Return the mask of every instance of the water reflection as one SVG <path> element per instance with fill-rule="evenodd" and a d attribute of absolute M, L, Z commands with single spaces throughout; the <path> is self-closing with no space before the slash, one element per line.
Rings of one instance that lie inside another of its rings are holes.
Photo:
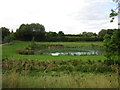
<path fill-rule="evenodd" d="M 87 52 L 59 52 L 51 53 L 49 54 L 53 56 L 64 55 L 99 55 L 99 51 L 91 51 Z"/>

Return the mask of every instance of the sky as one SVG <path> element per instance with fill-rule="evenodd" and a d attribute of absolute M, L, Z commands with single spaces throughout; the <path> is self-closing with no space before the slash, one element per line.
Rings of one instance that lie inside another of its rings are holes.
<path fill-rule="evenodd" d="M 62 31 L 66 34 L 79 34 L 85 31 L 88 32 L 92 32 L 97 33 L 102 29 L 111 29 L 118 28 L 118 22 L 117 17 L 113 23 L 110 23 L 110 20 L 109 15 L 112 9 L 116 7 L 116 4 L 111 0 L 0 0 L 0 13 L 1 11 L 0 18 L 0 27 L 5 27 L 10 29 L 11 30 L 16 31 L 16 29 L 18 29 L 21 24 L 25 24 L 38 23 L 44 25 L 45 29 L 47 32 L 51 31 L 55 32 Z"/>

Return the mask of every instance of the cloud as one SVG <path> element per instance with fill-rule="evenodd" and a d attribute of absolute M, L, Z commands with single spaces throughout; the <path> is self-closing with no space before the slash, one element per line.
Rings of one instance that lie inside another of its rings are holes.
<path fill-rule="evenodd" d="M 46 31 L 54 31 L 59 32 L 57 31 L 61 30 L 66 33 L 78 34 L 79 33 L 85 31 L 99 32 L 102 28 L 116 28 L 117 26 L 117 19 L 114 23 L 110 24 L 109 21 L 110 21 L 109 16 L 110 10 L 115 7 L 116 4 L 113 3 L 112 0 L 1 0 L 0 3 L 1 3 L 0 7 L 0 11 L 2 12 L 0 16 L 0 26 L 4 26 L 9 28 L 12 29 L 16 30 L 19 26 L 20 25 L 24 23 L 39 23 L 44 25 L 46 29 Z"/>
<path fill-rule="evenodd" d="M 110 28 L 117 28 L 117 21 L 116 19 L 114 23 L 116 24 L 110 24 L 109 20 L 110 21 L 109 17 L 110 11 L 114 6 L 115 8 L 115 4 L 113 4 L 113 2 L 108 1 L 110 0 L 103 0 L 105 1 L 101 0 L 102 1 L 98 0 L 91 0 L 93 1 L 87 0 L 84 1 L 91 1 L 89 2 L 88 6 L 77 12 L 71 13 L 72 14 L 68 15 L 74 19 L 79 22 L 79 24 L 83 26 L 83 29 L 87 31 L 99 32 L 102 28 L 107 28 L 105 29 Z M 112 26 L 107 26 L 110 25 Z"/>

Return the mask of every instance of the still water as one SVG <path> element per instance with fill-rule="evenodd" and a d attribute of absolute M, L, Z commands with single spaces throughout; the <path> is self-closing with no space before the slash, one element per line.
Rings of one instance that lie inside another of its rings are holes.
<path fill-rule="evenodd" d="M 49 54 L 53 56 L 64 55 L 75 55 L 73 56 L 78 55 L 99 55 L 100 53 L 100 51 L 96 50 L 90 50 L 87 52 L 61 52 L 49 53 Z"/>

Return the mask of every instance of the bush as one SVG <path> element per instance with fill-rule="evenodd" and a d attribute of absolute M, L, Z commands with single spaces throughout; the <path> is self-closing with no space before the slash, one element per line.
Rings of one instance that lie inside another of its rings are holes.
<path fill-rule="evenodd" d="M 34 51 L 32 50 L 21 49 L 17 49 L 16 52 L 17 54 L 30 55 L 34 55 Z"/>
<path fill-rule="evenodd" d="M 50 70 L 54 71 L 74 71 L 74 67 L 71 65 L 60 65 L 62 66 L 55 67 Z"/>
<path fill-rule="evenodd" d="M 84 72 L 88 72 L 89 70 L 87 69 L 91 68 L 89 66 L 81 65 L 82 66 L 77 66 L 76 69 L 78 71 Z"/>
<path fill-rule="evenodd" d="M 5 43 L 9 43 L 15 40 L 14 34 L 13 33 L 5 37 L 3 42 Z"/>
<path fill-rule="evenodd" d="M 103 61 L 99 60 L 97 61 L 100 63 Z"/>
<path fill-rule="evenodd" d="M 38 51 L 34 52 L 34 55 L 42 55 L 44 53 L 41 51 Z"/>
<path fill-rule="evenodd" d="M 44 68 L 43 68 L 39 66 L 30 66 L 29 69 L 31 71 L 36 71 L 37 72 L 44 71 Z"/>
<path fill-rule="evenodd" d="M 89 64 L 93 64 L 95 62 L 91 60 L 88 60 L 87 63 Z"/>
<path fill-rule="evenodd" d="M 104 66 L 96 65 L 94 65 L 90 66 L 92 65 L 87 66 L 83 65 L 81 66 L 77 66 L 76 69 L 77 71 L 86 72 L 97 72 L 95 73 L 99 72 L 98 73 L 110 72 L 114 72 L 116 71 L 112 69 L 111 66 L 102 65 Z"/>
<path fill-rule="evenodd" d="M 105 72 L 114 72 L 114 70 L 111 70 L 113 69 L 109 66 L 97 66 L 96 72 L 104 73 Z"/>
<path fill-rule="evenodd" d="M 108 59 L 110 60 L 106 60 L 105 59 L 104 64 L 109 65 L 119 64 L 120 66 L 120 60 L 112 60 Z"/>

